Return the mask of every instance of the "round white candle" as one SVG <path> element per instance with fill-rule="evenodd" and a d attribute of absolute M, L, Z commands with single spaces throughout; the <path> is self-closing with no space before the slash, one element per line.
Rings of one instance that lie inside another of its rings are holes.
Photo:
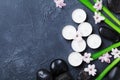
<path fill-rule="evenodd" d="M 89 36 L 92 32 L 93 28 L 92 30 L 92 25 L 91 24 L 87 22 L 85 22 L 81 23 L 78 27 L 78 32 L 80 32 L 83 37 L 85 37 Z"/>
<path fill-rule="evenodd" d="M 94 34 L 90 35 L 87 39 L 87 43 L 90 48 L 95 49 L 99 48 L 101 46 L 102 42 L 101 37 L 100 36 L 96 34 Z"/>
<path fill-rule="evenodd" d="M 83 40 L 73 40 L 71 44 L 72 49 L 77 52 L 83 52 L 86 48 L 86 44 L 85 40 L 81 39 Z"/>
<path fill-rule="evenodd" d="M 72 13 L 72 17 L 73 21 L 77 23 L 81 23 L 85 21 L 87 16 L 86 12 L 82 9 L 75 9 Z"/>
<path fill-rule="evenodd" d="M 62 34 L 65 39 L 70 40 L 74 39 L 76 36 L 76 31 L 75 27 L 71 25 L 68 25 L 64 27 L 62 31 Z"/>
<path fill-rule="evenodd" d="M 70 53 L 70 55 L 68 56 L 68 60 L 69 64 L 75 67 L 76 67 L 82 64 L 83 58 L 82 60 L 82 55 L 81 54 L 76 52 L 74 52 Z"/>

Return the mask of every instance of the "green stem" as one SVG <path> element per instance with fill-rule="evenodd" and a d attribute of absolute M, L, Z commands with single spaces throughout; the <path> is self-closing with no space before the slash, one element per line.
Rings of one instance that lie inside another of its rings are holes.
<path fill-rule="evenodd" d="M 113 44 L 110 46 L 100 51 L 93 54 L 92 57 L 94 60 L 98 58 L 104 54 L 110 51 L 111 51 L 112 48 L 116 48 L 120 46 L 120 42 L 116 42 L 118 43 Z"/>
<path fill-rule="evenodd" d="M 109 19 L 102 14 L 100 14 L 104 17 L 105 17 L 105 18 L 104 22 L 110 26 L 112 28 L 119 33 L 120 33 L 120 28 L 111 22 Z M 93 7 L 93 4 L 88 0 L 79 0 L 79 2 L 81 2 L 83 4 L 93 12 L 97 12 L 96 11 Z"/>
<path fill-rule="evenodd" d="M 112 19 L 119 25 L 120 25 L 120 21 L 116 18 L 108 8 L 103 5 L 103 8 L 102 8 L 105 13 Z M 94 0 L 95 3 L 97 0 Z"/>
<path fill-rule="evenodd" d="M 108 18 L 104 16 L 105 18 L 104 22 L 112 28 L 119 33 L 120 33 L 120 28 L 114 24 L 108 19 L 106 19 Z"/>
<path fill-rule="evenodd" d="M 102 80 L 107 73 L 118 63 L 120 62 L 120 58 L 115 59 L 106 69 L 105 67 L 105 70 L 94 80 Z"/>

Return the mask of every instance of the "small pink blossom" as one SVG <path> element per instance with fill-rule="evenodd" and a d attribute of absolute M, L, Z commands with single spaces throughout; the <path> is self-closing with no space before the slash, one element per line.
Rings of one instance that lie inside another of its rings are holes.
<path fill-rule="evenodd" d="M 91 63 L 89 62 L 93 60 L 91 57 L 91 53 L 86 53 L 88 52 L 84 53 L 83 60 L 84 62 L 89 63 Z"/>
<path fill-rule="evenodd" d="M 95 65 L 94 64 L 92 65 L 89 64 L 87 68 L 84 68 L 84 71 L 89 73 L 89 75 L 95 76 L 97 71 L 95 68 Z"/>
<path fill-rule="evenodd" d="M 93 7 L 97 10 L 97 11 L 102 10 L 102 0 L 97 0 L 97 1 Z"/>
<path fill-rule="evenodd" d="M 77 31 L 76 33 L 75 40 L 81 41 L 82 40 L 83 40 L 81 33 Z"/>
<path fill-rule="evenodd" d="M 99 60 L 101 60 L 101 62 L 105 62 L 110 63 L 110 59 L 112 56 L 110 54 L 106 53 L 107 54 L 103 54 L 103 56 L 99 57 Z"/>
<path fill-rule="evenodd" d="M 120 58 L 120 49 L 119 51 L 116 47 L 114 50 L 113 48 L 111 53 L 114 57 L 115 58 Z"/>
<path fill-rule="evenodd" d="M 65 2 L 64 4 L 64 0 L 54 0 L 55 4 L 56 2 L 56 7 L 61 8 L 67 5 L 66 4 Z"/>
<path fill-rule="evenodd" d="M 95 15 L 93 17 L 95 21 L 95 24 L 99 23 L 105 19 L 102 15 L 101 17 L 101 13 L 99 13 L 95 12 Z"/>

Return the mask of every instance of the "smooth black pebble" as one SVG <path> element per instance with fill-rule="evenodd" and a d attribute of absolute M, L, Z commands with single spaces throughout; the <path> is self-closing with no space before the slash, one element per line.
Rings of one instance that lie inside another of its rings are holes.
<path fill-rule="evenodd" d="M 86 72 L 82 70 L 83 71 L 79 71 L 81 72 L 78 74 L 77 80 L 91 80 L 91 76 Z"/>
<path fill-rule="evenodd" d="M 40 69 L 39 71 L 38 69 L 36 76 L 37 74 L 37 80 L 53 80 L 53 78 L 50 72 L 45 69 Z"/>
<path fill-rule="evenodd" d="M 55 80 L 73 80 L 72 76 L 68 73 L 66 73 L 68 72 L 64 73 L 55 78 Z"/>
<path fill-rule="evenodd" d="M 61 59 L 55 59 L 57 60 L 53 60 L 50 65 L 50 69 L 54 77 L 55 76 L 59 76 L 59 75 L 68 71 L 68 67 L 65 61 Z"/>
<path fill-rule="evenodd" d="M 108 40 L 112 41 L 113 42 L 118 42 L 120 39 L 120 34 L 113 30 L 104 26 L 101 26 L 99 29 L 99 31 L 100 35 L 107 39 Z"/>
<path fill-rule="evenodd" d="M 108 0 L 108 6 L 110 9 L 111 10 L 116 13 L 120 13 L 120 0 Z"/>
<path fill-rule="evenodd" d="M 116 67 L 112 69 L 108 75 L 109 75 L 109 78 L 110 80 L 114 78 L 118 69 L 117 67 Z"/>
<path fill-rule="evenodd" d="M 109 80 L 120 80 L 120 74 L 119 76 L 120 72 L 120 67 L 118 66 L 117 66 L 111 70 L 108 75 Z"/>

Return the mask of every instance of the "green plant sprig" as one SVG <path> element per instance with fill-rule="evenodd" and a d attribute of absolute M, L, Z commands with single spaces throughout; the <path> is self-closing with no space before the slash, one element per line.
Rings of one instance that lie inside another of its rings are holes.
<path fill-rule="evenodd" d="M 102 80 L 105 76 L 114 66 L 120 62 L 120 58 L 115 59 L 109 66 L 108 64 L 108 67 L 104 69 L 104 71 L 94 80 Z"/>
<path fill-rule="evenodd" d="M 105 17 L 105 18 L 104 22 L 110 26 L 112 28 L 119 33 L 120 33 L 120 28 L 111 22 L 109 19 L 102 14 L 100 14 L 104 17 Z M 89 10 L 93 11 L 91 12 L 96 12 L 96 9 L 93 8 L 93 4 L 88 0 L 79 0 L 79 2 L 81 2 L 83 4 L 88 8 L 89 8 Z"/>
<path fill-rule="evenodd" d="M 116 42 L 118 43 L 115 43 L 108 47 L 104 49 L 93 54 L 91 55 L 93 56 L 91 56 L 94 60 L 98 58 L 104 54 L 111 51 L 113 47 L 114 48 L 120 47 L 120 42 Z"/>
<path fill-rule="evenodd" d="M 102 50 L 97 52 L 92 55 L 93 60 L 95 60 L 104 54 L 111 51 L 112 48 L 116 48 L 120 46 L 120 42 L 116 42 L 118 43 L 113 44 L 110 46 Z M 120 62 L 120 58 L 115 59 L 106 69 L 105 67 L 105 70 L 94 80 L 102 80 L 107 73 L 118 63 Z M 107 24 L 112 28 L 119 33 L 120 33 L 120 28 L 114 24 L 106 17 L 102 14 L 100 14 L 104 17 L 105 17 L 104 23 L 105 22 Z M 96 12 L 96 9 L 93 8 L 93 4 L 88 0 L 79 0 L 79 2 L 80 2 L 86 6 L 88 9 L 89 7 L 89 10 L 93 11 L 91 12 Z M 103 10 L 106 14 L 110 15 L 108 16 L 110 17 L 119 25 L 120 25 L 120 21 L 108 10 L 105 6 L 103 6 Z"/>
<path fill-rule="evenodd" d="M 93 54 L 92 54 L 91 58 L 92 56 L 93 60 L 96 60 L 97 59 L 104 54 L 111 51 L 112 48 L 115 48 L 120 47 L 120 42 L 116 42 L 118 43 L 113 44 L 110 46 L 104 49 Z M 94 80 L 102 80 L 107 73 L 117 64 L 120 62 L 120 58 L 115 59 L 110 65 L 109 64 L 107 68 L 105 68 L 105 70 Z"/>
<path fill-rule="evenodd" d="M 102 8 L 105 13 L 113 20 L 120 26 L 120 22 L 119 19 L 116 18 L 113 14 L 107 7 L 103 5 L 103 7 Z M 97 2 L 97 0 L 94 0 L 94 2 Z"/>
<path fill-rule="evenodd" d="M 92 54 L 91 58 L 92 56 L 93 60 L 96 60 L 97 59 L 104 54 L 111 51 L 112 48 L 115 48 L 120 47 L 120 42 L 116 42 L 118 43 L 115 43 L 108 47 L 104 49 L 93 54 Z M 115 59 L 110 65 L 109 64 L 107 68 L 105 68 L 105 70 L 94 80 L 102 80 L 107 73 L 117 64 L 120 62 L 120 58 Z"/>

